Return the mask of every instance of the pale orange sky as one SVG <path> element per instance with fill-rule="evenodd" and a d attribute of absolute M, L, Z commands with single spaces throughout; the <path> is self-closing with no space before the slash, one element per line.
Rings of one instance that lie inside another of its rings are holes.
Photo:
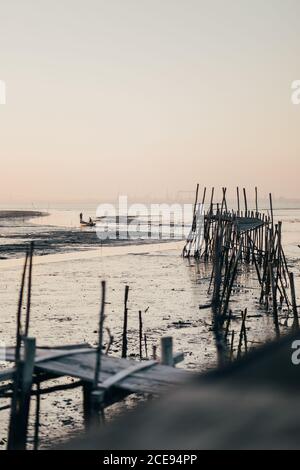
<path fill-rule="evenodd" d="M 0 144 L 1 168 L 0 203 L 52 201 L 92 200 L 101 202 L 122 193 L 139 199 L 173 196 L 180 190 L 194 189 L 196 182 L 209 186 L 259 186 L 264 194 L 272 191 L 277 197 L 300 198 L 300 106 L 291 105 L 291 82 L 300 78 L 300 2 L 296 0 L 108 0 L 11 0 L 0 5 L 0 79 L 5 80 L 7 89 L 7 105 L 0 105 Z"/>

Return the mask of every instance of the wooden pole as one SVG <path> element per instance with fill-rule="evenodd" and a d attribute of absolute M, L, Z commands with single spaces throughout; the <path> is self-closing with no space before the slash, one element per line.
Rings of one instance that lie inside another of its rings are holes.
<path fill-rule="evenodd" d="M 122 358 L 126 358 L 127 356 L 127 350 L 128 346 L 127 335 L 128 315 L 128 311 L 127 304 L 128 300 L 129 286 L 125 286 L 124 308 L 124 319 L 123 326 L 122 345 Z"/>
<path fill-rule="evenodd" d="M 278 317 L 277 295 L 277 287 L 275 283 L 273 267 L 272 263 L 269 263 L 269 269 L 270 281 L 272 292 L 273 312 L 274 322 L 276 335 L 278 339 L 280 336 L 280 331 Z"/>
<path fill-rule="evenodd" d="M 15 359 L 16 367 L 20 358 L 21 336 L 21 327 L 22 329 L 21 320 L 22 310 L 25 282 L 25 278 L 27 269 L 28 257 L 28 251 L 26 251 L 25 261 L 24 264 L 20 289 L 18 305 L 17 316 L 17 327 L 16 342 Z"/>
<path fill-rule="evenodd" d="M 26 450 L 27 434 L 31 392 L 33 377 L 35 354 L 36 345 L 35 338 L 23 338 L 24 346 L 24 358 L 19 361 L 18 368 L 20 368 L 20 373 L 15 376 L 20 378 L 19 379 L 16 404 L 16 412 L 12 415 L 9 429 L 8 450 Z"/>
<path fill-rule="evenodd" d="M 226 194 L 227 189 L 228 188 L 224 187 L 222 189 L 223 194 L 221 206 L 221 213 L 223 213 L 223 209 L 225 208 L 225 213 L 227 213 L 227 209 Z"/>
<path fill-rule="evenodd" d="M 103 332 L 105 316 L 104 312 L 105 312 L 106 287 L 106 282 L 102 280 L 101 285 L 101 293 L 102 291 L 101 300 L 101 304 L 99 320 L 98 343 L 95 372 L 94 379 L 94 388 L 98 388 L 97 387 L 99 381 L 101 368 L 102 350 L 103 342 Z"/>
<path fill-rule="evenodd" d="M 144 340 L 145 352 L 145 356 L 147 360 L 148 358 L 148 351 L 147 340 L 147 336 L 148 335 L 144 334 Z"/>
<path fill-rule="evenodd" d="M 230 358 L 231 362 L 233 358 L 234 346 L 234 340 L 235 332 L 236 331 L 232 330 L 231 335 L 230 353 Z"/>
<path fill-rule="evenodd" d="M 210 206 L 210 211 L 211 213 L 213 212 L 213 208 L 214 192 L 214 187 L 212 187 L 211 195 Z"/>
<path fill-rule="evenodd" d="M 249 216 L 248 215 L 248 210 L 247 199 L 246 190 L 247 189 L 243 188 L 244 199 L 245 209 L 245 217 Z"/>
<path fill-rule="evenodd" d="M 232 310 L 229 310 L 225 331 L 225 340 L 227 340 L 227 337 L 229 332 L 229 328 L 231 320 L 232 314 Z"/>
<path fill-rule="evenodd" d="M 198 198 L 199 186 L 199 184 L 197 184 L 196 191 L 194 206 L 193 211 L 193 218 L 192 231 L 195 231 L 196 227 L 196 214 Z"/>
<path fill-rule="evenodd" d="M 21 444 L 20 448 L 26 449 L 27 434 L 28 428 L 28 424 L 30 405 L 31 391 L 33 379 L 34 365 L 35 358 L 36 342 L 35 338 L 23 338 L 24 346 L 24 361 L 22 365 L 21 395 L 20 411 L 20 425 L 19 429 L 21 441 L 20 444 Z"/>
<path fill-rule="evenodd" d="M 206 190 L 207 190 L 205 186 L 203 193 L 202 200 L 202 206 L 204 206 L 206 195 Z"/>
<path fill-rule="evenodd" d="M 40 417 L 40 393 L 41 389 L 40 388 L 40 384 L 39 380 L 37 380 L 36 385 L 36 400 L 35 415 L 34 434 L 34 450 L 38 450 L 39 441 L 39 437 Z"/>
<path fill-rule="evenodd" d="M 272 233 L 273 235 L 274 229 L 274 221 L 273 208 L 272 195 L 270 192 L 269 196 L 270 206 L 271 217 Z"/>
<path fill-rule="evenodd" d="M 139 310 L 139 352 L 140 360 L 142 360 L 142 349 L 143 331 L 142 314 L 141 310 L 140 312 Z"/>
<path fill-rule="evenodd" d="M 243 338 L 245 339 L 245 325 L 247 313 L 247 307 L 242 314 L 242 321 L 239 338 L 238 351 L 237 355 L 238 359 L 239 359 L 241 355 L 241 351 Z M 247 349 L 247 345 L 245 341 L 245 345 Z"/>
<path fill-rule="evenodd" d="M 173 348 L 173 338 L 171 337 L 162 337 L 161 340 L 161 364 L 170 366 L 174 367 Z"/>
<path fill-rule="evenodd" d="M 237 205 L 238 209 L 237 207 L 237 213 L 239 217 L 240 214 L 240 198 L 239 191 L 239 187 L 235 188 L 237 189 Z"/>
<path fill-rule="evenodd" d="M 258 190 L 256 186 L 255 189 L 255 196 L 256 212 L 256 218 L 258 215 Z"/>
<path fill-rule="evenodd" d="M 91 425 L 93 422 L 93 413 L 92 400 L 93 384 L 91 383 L 85 382 L 83 385 L 82 389 L 83 393 L 83 418 L 86 431 L 87 430 L 91 427 Z"/>
<path fill-rule="evenodd" d="M 20 374 L 22 369 L 21 367 L 20 360 L 22 337 L 21 332 L 22 326 L 21 322 L 23 299 L 25 283 L 25 278 L 27 269 L 28 257 L 28 250 L 26 250 L 25 260 L 22 274 L 21 285 L 19 295 L 17 314 L 17 326 L 16 337 L 15 360 L 15 365 L 16 371 L 14 376 L 13 391 L 11 403 L 10 418 L 8 436 L 8 441 L 7 450 L 14 449 L 17 444 L 16 443 L 17 438 L 16 433 L 16 428 L 18 420 L 19 392 L 19 385 L 21 378 Z"/>
<path fill-rule="evenodd" d="M 96 362 L 93 383 L 88 384 L 88 383 L 83 384 L 83 413 L 85 428 L 88 429 L 92 426 L 99 424 L 99 408 L 102 412 L 102 401 L 103 395 L 97 389 L 100 379 L 101 368 L 103 337 L 105 314 L 106 288 L 106 281 L 101 281 L 101 304 L 99 317 L 98 336 L 98 346 L 96 354 Z"/>
<path fill-rule="evenodd" d="M 299 327 L 299 321 L 297 307 L 296 297 L 294 279 L 294 275 L 291 271 L 291 273 L 289 273 L 290 283 L 291 295 L 292 299 L 292 303 L 293 313 L 294 317 L 293 328 L 298 329 Z"/>
<path fill-rule="evenodd" d="M 30 242 L 29 257 L 29 266 L 28 279 L 27 300 L 26 316 L 25 327 L 25 336 L 28 336 L 30 319 L 31 298 L 32 282 L 32 268 L 33 258 L 34 242 Z"/>

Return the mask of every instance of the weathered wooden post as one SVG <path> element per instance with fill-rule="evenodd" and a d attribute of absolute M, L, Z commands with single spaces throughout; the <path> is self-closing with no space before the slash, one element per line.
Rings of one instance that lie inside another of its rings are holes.
<path fill-rule="evenodd" d="M 240 200 L 239 191 L 239 187 L 235 188 L 237 189 L 237 215 L 240 216 Z"/>
<path fill-rule="evenodd" d="M 247 201 L 246 188 L 243 188 L 244 201 L 245 207 L 245 217 L 248 217 L 248 206 Z"/>
<path fill-rule="evenodd" d="M 139 310 L 139 352 L 140 360 L 142 360 L 142 349 L 143 331 L 142 314 L 141 310 L 140 312 Z"/>
<path fill-rule="evenodd" d="M 34 242 L 30 242 L 29 255 L 29 260 L 28 281 L 27 302 L 26 311 L 25 328 L 24 335 L 28 337 L 29 328 L 30 316 L 31 304 L 31 300 L 32 280 L 32 272 L 33 258 L 34 246 Z"/>
<path fill-rule="evenodd" d="M 39 441 L 39 437 L 40 417 L 40 393 L 41 389 L 39 380 L 36 380 L 36 399 L 35 414 L 34 433 L 34 437 L 33 448 L 34 450 L 38 450 Z"/>
<path fill-rule="evenodd" d="M 280 331 L 278 317 L 277 293 L 277 286 L 275 282 L 274 276 L 273 265 L 272 263 L 269 263 L 269 270 L 270 282 L 272 293 L 273 313 L 275 330 L 277 338 L 281 337 L 280 336 Z"/>
<path fill-rule="evenodd" d="M 247 307 L 243 313 L 242 311 L 242 322 L 240 331 L 238 349 L 237 358 L 239 359 L 241 356 L 241 352 L 243 339 L 244 339 L 245 345 L 245 349 L 247 353 L 246 333 L 246 325 Z"/>
<path fill-rule="evenodd" d="M 148 335 L 144 334 L 144 339 L 145 355 L 146 359 L 148 359 L 148 349 L 147 340 L 147 336 Z"/>
<path fill-rule="evenodd" d="M 273 194 L 269 193 L 270 210 L 271 216 L 271 223 L 272 235 L 274 231 L 274 219 L 273 208 L 272 195 Z"/>
<path fill-rule="evenodd" d="M 299 327 L 299 321 L 297 307 L 296 297 L 294 279 L 294 275 L 291 271 L 291 273 L 289 273 L 290 285 L 292 301 L 292 305 L 294 318 L 293 327 L 294 328 L 298 329 Z"/>
<path fill-rule="evenodd" d="M 93 384 L 91 383 L 86 383 L 88 382 L 84 383 L 82 388 L 83 394 L 83 417 L 84 423 L 86 430 L 90 428 L 92 421 L 93 414 L 92 405 L 92 398 Z"/>
<path fill-rule="evenodd" d="M 128 300 L 129 286 L 125 286 L 125 290 L 124 307 L 124 317 L 123 326 L 122 345 L 122 358 L 126 358 L 127 356 L 127 344 L 128 346 L 127 337 L 127 333 L 128 315 L 128 311 L 127 304 Z"/>
<path fill-rule="evenodd" d="M 171 337 L 162 337 L 161 340 L 161 364 L 170 366 L 174 367 L 173 348 L 173 338 Z"/>
<path fill-rule="evenodd" d="M 258 210 L 258 190 L 256 186 L 255 189 L 255 200 L 256 212 L 256 216 L 257 218 L 259 213 Z"/>
<path fill-rule="evenodd" d="M 106 284 L 103 280 L 101 283 L 101 289 L 102 293 L 101 298 L 101 303 L 99 319 L 98 340 L 98 346 L 96 354 L 96 358 L 94 378 L 93 383 L 85 383 L 83 386 L 83 409 L 84 423 L 87 430 L 90 426 L 95 424 L 99 424 L 99 409 L 101 406 L 101 398 L 99 395 L 97 388 L 100 379 L 101 365 L 102 354 L 103 338 L 103 334 L 105 315 Z"/>
<path fill-rule="evenodd" d="M 234 343 L 235 331 L 233 330 L 232 329 L 231 336 L 230 351 L 230 361 L 234 360 L 233 359 L 234 345 Z"/>
<path fill-rule="evenodd" d="M 17 380 L 16 389 L 15 393 L 12 399 L 12 406 L 14 406 L 14 411 L 11 415 L 11 420 L 9 429 L 8 446 L 8 450 L 26 450 L 27 435 L 30 406 L 31 391 L 33 379 L 34 366 L 36 343 L 34 338 L 23 338 L 24 350 L 24 357 L 19 362 L 15 380 Z"/>

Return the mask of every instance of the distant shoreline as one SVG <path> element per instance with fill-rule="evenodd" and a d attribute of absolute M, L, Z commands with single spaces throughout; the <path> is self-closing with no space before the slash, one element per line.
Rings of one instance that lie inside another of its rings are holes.
<path fill-rule="evenodd" d="M 0 210 L 0 219 L 25 219 L 36 217 L 41 217 L 49 215 L 47 212 L 38 211 L 30 210 Z"/>
<path fill-rule="evenodd" d="M 130 247 L 142 245 L 162 245 L 174 240 L 154 239 L 143 239 L 142 234 L 136 238 L 122 238 L 122 232 L 120 239 L 111 239 L 109 238 L 102 240 L 98 237 L 95 230 L 87 230 L 81 227 L 75 228 L 69 228 L 47 225 L 47 220 L 44 225 L 38 225 L 28 219 L 49 216 L 48 212 L 33 210 L 0 210 L 0 226 L 2 229 L 0 235 L 0 258 L 1 262 L 13 259 L 19 259 L 24 257 L 30 241 L 34 241 L 35 245 L 35 256 L 40 257 L 75 253 L 75 254 L 102 249 L 113 248 Z"/>

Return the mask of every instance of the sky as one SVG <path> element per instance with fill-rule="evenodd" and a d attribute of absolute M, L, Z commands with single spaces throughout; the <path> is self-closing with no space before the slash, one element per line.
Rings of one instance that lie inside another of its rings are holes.
<path fill-rule="evenodd" d="M 0 105 L 0 150 L 1 168 L 0 203 L 28 203 L 62 201 L 107 201 L 122 193 L 140 201 L 175 198 L 183 191 L 193 190 L 197 181 L 202 186 L 259 188 L 263 195 L 273 192 L 274 197 L 300 198 L 300 106 L 291 104 L 291 83 L 300 78 L 300 0 L 13 0 L 0 0 L 0 79 L 6 82 L 6 105 Z"/>

